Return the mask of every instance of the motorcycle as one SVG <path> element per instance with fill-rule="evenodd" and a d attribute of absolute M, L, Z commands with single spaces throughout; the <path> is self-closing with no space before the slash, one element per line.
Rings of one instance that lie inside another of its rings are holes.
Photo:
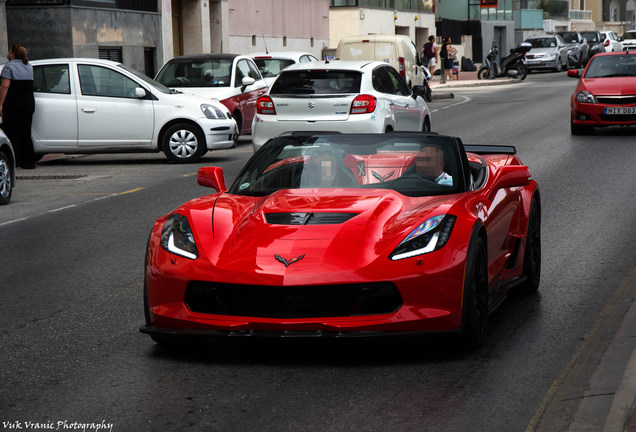
<path fill-rule="evenodd" d="M 484 63 L 480 68 L 477 75 L 478 79 L 492 79 L 500 77 L 520 78 L 522 81 L 526 78 L 528 71 L 527 67 L 524 61 L 526 53 L 531 50 L 532 46 L 528 43 L 520 43 L 517 47 L 510 50 L 510 55 L 501 59 L 501 70 L 499 70 L 496 59 L 499 52 L 495 41 L 493 40 L 492 48 L 486 58 Z"/>
<path fill-rule="evenodd" d="M 429 81 L 432 77 L 432 76 L 429 70 L 426 66 L 422 66 L 423 71 L 426 77 L 423 83 L 423 85 L 425 88 L 424 99 L 428 102 L 432 102 L 432 91 L 429 85 Z"/>

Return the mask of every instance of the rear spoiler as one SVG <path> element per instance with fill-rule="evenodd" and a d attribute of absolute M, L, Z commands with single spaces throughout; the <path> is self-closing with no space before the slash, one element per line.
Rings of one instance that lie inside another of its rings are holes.
<path fill-rule="evenodd" d="M 516 149 L 514 146 L 496 145 L 464 145 L 465 152 L 468 152 L 482 155 L 495 154 L 503 154 L 512 155 L 516 154 Z"/>

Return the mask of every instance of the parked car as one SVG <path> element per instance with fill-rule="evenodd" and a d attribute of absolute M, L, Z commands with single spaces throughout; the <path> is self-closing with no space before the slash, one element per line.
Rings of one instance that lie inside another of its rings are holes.
<path fill-rule="evenodd" d="M 349 60 L 358 61 L 362 60 L 373 61 L 379 61 L 387 63 L 394 67 L 405 80 L 410 87 L 423 84 L 426 79 L 419 56 L 418 51 L 408 35 L 384 35 L 378 34 L 376 35 L 364 35 L 350 36 L 342 38 L 339 43 L 336 52 L 336 59 L 341 60 Z"/>
<path fill-rule="evenodd" d="M 589 58 L 596 54 L 600 52 L 605 52 L 605 49 L 603 45 L 603 36 L 600 31 L 584 31 L 580 33 L 587 42 L 589 49 Z"/>
<path fill-rule="evenodd" d="M 557 32 L 563 39 L 568 49 L 568 64 L 576 68 L 580 68 L 589 61 L 589 47 L 585 38 L 583 38 L 581 34 L 575 31 L 570 31 L 566 32 Z"/>
<path fill-rule="evenodd" d="M 74 58 L 32 61 L 34 76 L 34 91 L 36 106 L 32 126 L 33 143 L 36 155 L 55 153 L 163 152 L 169 160 L 178 163 L 194 162 L 209 150 L 231 148 L 238 129 L 228 109 L 217 101 L 209 100 L 171 90 L 142 74 L 122 64 L 106 60 Z"/>
<path fill-rule="evenodd" d="M 520 293 L 534 293 L 539 289 L 541 273 L 541 199 L 538 185 L 511 146 L 464 146 L 458 137 L 418 133 L 366 134 L 311 133 L 277 137 L 250 159 L 228 190 L 221 167 L 204 167 L 198 171 L 197 183 L 217 191 L 184 204 L 155 222 L 146 248 L 143 291 L 145 324 L 140 330 L 162 344 L 176 344 L 190 338 L 206 341 L 212 337 L 355 337 L 447 333 L 461 334 L 467 347 L 478 347 L 486 341 L 489 314 L 503 302 L 512 287 Z"/>
<path fill-rule="evenodd" d="M 636 50 L 636 30 L 631 30 L 633 31 L 626 31 L 619 39 L 622 45 L 622 49 L 620 50 L 628 51 L 632 50 Z"/>
<path fill-rule="evenodd" d="M 605 52 L 612 52 L 623 51 L 623 46 L 618 37 L 613 31 L 601 31 L 602 39 Z"/>
<path fill-rule="evenodd" d="M 552 70 L 559 73 L 564 67 L 568 68 L 569 61 L 568 58 L 568 49 L 561 36 L 557 34 L 552 35 L 538 36 L 532 36 L 524 41 L 530 43 L 532 47 L 530 51 L 526 53 L 527 66 L 529 72 L 536 70 Z"/>
<path fill-rule="evenodd" d="M 278 75 L 280 71 L 289 66 L 296 63 L 302 63 L 316 61 L 320 60 L 313 55 L 305 52 L 275 52 L 269 53 L 254 53 L 249 55 L 255 62 L 268 87 L 270 87 Z"/>
<path fill-rule="evenodd" d="M 580 79 L 571 98 L 571 133 L 576 136 L 593 132 L 594 127 L 600 127 L 618 125 L 636 125 L 636 55 L 623 52 L 600 53 L 593 57 L 582 74 L 574 70 L 568 72 L 568 76 Z"/>
<path fill-rule="evenodd" d="M 256 111 L 255 108 L 256 100 L 267 91 L 267 85 L 253 60 L 248 56 L 233 54 L 198 54 L 175 57 L 166 62 L 157 74 L 155 79 L 160 83 L 168 87 L 192 94 L 211 99 L 217 99 L 229 109 L 239 128 L 239 134 L 251 134 L 252 121 Z"/>
<path fill-rule="evenodd" d="M 403 79 L 391 65 L 383 62 L 347 61 L 300 63 L 290 66 L 282 71 L 267 94 L 257 100 L 257 114 L 254 119 L 252 140 L 255 152 L 268 140 L 288 131 L 336 131 L 352 133 L 400 131 L 431 131 L 430 113 L 424 98 L 425 90 L 424 86 L 416 86 L 414 90 L 408 87 Z"/>
<path fill-rule="evenodd" d="M 15 154 L 11 143 L 2 130 L 0 130 L 0 205 L 5 205 L 9 203 L 12 195 L 12 191 L 15 185 L 15 169 L 16 167 Z"/>

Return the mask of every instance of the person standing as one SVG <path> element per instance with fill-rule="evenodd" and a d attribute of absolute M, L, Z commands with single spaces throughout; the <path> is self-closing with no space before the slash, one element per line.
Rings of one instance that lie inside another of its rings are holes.
<path fill-rule="evenodd" d="M 437 45 L 435 42 L 435 36 L 431 35 L 428 39 L 428 42 L 423 46 L 422 57 L 427 60 L 425 65 L 429 70 L 432 76 L 433 75 L 435 68 L 437 64 Z"/>
<path fill-rule="evenodd" d="M 15 43 L 10 49 L 7 55 L 9 62 L 5 64 L 0 75 L 1 79 L 0 86 L 0 116 L 2 120 L 0 127 L 5 133 L 13 145 L 16 156 L 17 165 L 25 169 L 31 169 L 36 168 L 36 161 L 31 134 L 32 118 L 35 108 L 35 102 L 33 92 L 33 69 L 27 58 L 27 49 Z"/>
<path fill-rule="evenodd" d="M 451 44 L 452 41 L 450 36 L 447 37 L 443 48 L 442 49 L 446 51 L 446 60 L 444 60 L 444 71 L 448 78 L 448 80 L 452 80 L 453 63 L 456 55 L 457 51 Z M 446 80 L 446 77 L 443 79 Z"/>

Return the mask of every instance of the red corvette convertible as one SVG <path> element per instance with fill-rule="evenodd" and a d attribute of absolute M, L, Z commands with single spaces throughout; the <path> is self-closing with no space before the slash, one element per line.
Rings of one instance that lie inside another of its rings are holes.
<path fill-rule="evenodd" d="M 446 332 L 459 332 L 469 345 L 480 346 L 485 339 L 489 313 L 502 303 L 508 290 L 516 286 L 533 293 L 539 286 L 541 261 L 539 188 L 511 146 L 464 146 L 459 138 L 426 133 L 352 134 L 286 134 L 269 141 L 251 158 L 228 190 L 220 167 L 200 168 L 197 182 L 218 192 L 188 202 L 156 222 L 150 235 L 146 257 L 144 300 L 146 325 L 140 329 L 160 344 L 191 338 L 220 336 L 345 337 Z"/>

